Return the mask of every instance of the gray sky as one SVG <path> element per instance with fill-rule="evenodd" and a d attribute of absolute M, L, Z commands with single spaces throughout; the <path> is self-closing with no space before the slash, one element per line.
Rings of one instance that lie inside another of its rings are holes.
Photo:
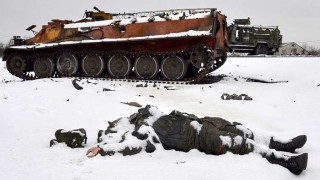
<path fill-rule="evenodd" d="M 133 12 L 155 10 L 162 10 L 171 9 L 212 7 L 217 8 L 224 14 L 228 16 L 228 23 L 230 23 L 236 18 L 245 18 L 250 17 L 252 25 L 270 25 L 279 26 L 280 30 L 284 37 L 284 42 L 309 42 L 308 44 L 320 47 L 320 0 L 227 0 L 134 0 L 0 0 L 0 41 L 5 42 L 9 41 L 10 37 L 14 35 L 32 36 L 31 32 L 24 31 L 26 28 L 33 24 L 37 25 L 37 31 L 51 19 L 61 19 L 76 20 L 82 18 L 86 9 L 93 10 L 92 6 L 96 6 L 103 11 L 115 13 L 122 12 Z"/>

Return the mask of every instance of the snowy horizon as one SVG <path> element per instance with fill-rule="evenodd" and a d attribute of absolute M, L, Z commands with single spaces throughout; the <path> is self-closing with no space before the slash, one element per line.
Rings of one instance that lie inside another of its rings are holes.
<path fill-rule="evenodd" d="M 113 13 L 151 11 L 175 9 L 200 8 L 216 8 L 228 17 L 226 22 L 232 23 L 234 19 L 245 18 L 250 17 L 252 25 L 274 26 L 278 26 L 283 36 L 283 42 L 295 42 L 301 44 L 306 44 L 320 47 L 320 39 L 318 31 L 320 27 L 318 7 L 320 6 L 320 1 L 316 0 L 309 0 L 303 3 L 298 0 L 291 0 L 290 2 L 273 0 L 257 2 L 253 0 L 240 1 L 238 0 L 220 1 L 214 0 L 198 0 L 196 3 L 192 0 L 165 0 L 155 3 L 151 3 L 147 0 L 126 1 L 104 1 L 98 0 L 82 1 L 72 0 L 64 1 L 60 0 L 52 1 L 30 0 L 26 1 L 16 0 L 2 0 L 2 6 L 0 6 L 0 23 L 2 26 L 2 30 L 0 34 L 0 42 L 7 43 L 12 36 L 17 35 L 24 37 L 30 37 L 34 35 L 24 29 L 32 25 L 37 25 L 36 31 L 39 31 L 41 27 L 52 19 L 78 20 L 82 18 L 85 10 L 92 11 L 94 6 L 98 7 L 102 11 Z M 6 17 L 10 14 L 10 18 Z"/>

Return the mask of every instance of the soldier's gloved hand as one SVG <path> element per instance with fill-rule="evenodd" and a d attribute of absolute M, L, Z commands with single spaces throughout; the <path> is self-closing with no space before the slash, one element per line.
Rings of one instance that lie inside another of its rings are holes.
<path fill-rule="evenodd" d="M 93 147 L 89 149 L 88 150 L 86 154 L 88 157 L 93 157 L 97 155 L 102 149 L 98 147 Z"/>

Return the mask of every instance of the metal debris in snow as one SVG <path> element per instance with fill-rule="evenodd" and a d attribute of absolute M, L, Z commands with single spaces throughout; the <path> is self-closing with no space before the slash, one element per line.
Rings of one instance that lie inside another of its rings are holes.
<path fill-rule="evenodd" d="M 76 82 L 81 80 L 77 79 L 74 79 L 72 82 L 72 83 L 75 88 L 75 89 L 80 90 L 84 89 L 82 88 L 84 87 L 82 87 Z"/>
<path fill-rule="evenodd" d="M 246 82 L 251 82 L 266 83 L 288 83 L 288 81 L 274 81 L 272 78 L 270 81 L 258 79 L 248 78 L 246 78 Z"/>
<path fill-rule="evenodd" d="M 141 107 L 143 106 L 136 102 L 122 102 L 120 103 L 124 104 L 136 107 Z"/>

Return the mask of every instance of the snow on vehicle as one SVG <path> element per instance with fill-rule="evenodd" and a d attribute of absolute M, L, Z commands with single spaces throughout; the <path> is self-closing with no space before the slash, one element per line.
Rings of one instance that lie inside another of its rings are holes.
<path fill-rule="evenodd" d="M 31 79 L 53 77 L 99 77 L 121 79 L 141 79 L 154 80 L 177 81 L 197 82 L 209 73 L 217 69 L 223 65 L 227 57 L 226 53 L 229 49 L 227 42 L 227 28 L 226 17 L 214 8 L 166 10 L 160 11 L 116 14 L 106 13 L 96 8 L 97 12 L 86 11 L 85 18 L 77 21 L 60 20 L 56 19 L 43 26 L 39 32 L 34 32 L 35 25 L 26 29 L 35 33 L 34 37 L 27 39 L 22 39 L 16 35 L 10 42 L 10 46 L 5 49 L 3 61 L 6 61 L 8 71 L 15 76 L 25 79 Z"/>

